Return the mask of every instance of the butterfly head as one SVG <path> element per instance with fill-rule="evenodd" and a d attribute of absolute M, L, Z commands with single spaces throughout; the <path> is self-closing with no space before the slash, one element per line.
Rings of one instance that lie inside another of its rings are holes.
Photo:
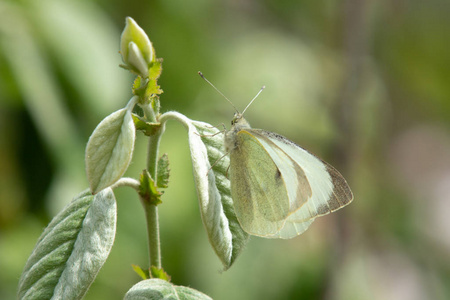
<path fill-rule="evenodd" d="M 243 128 L 250 128 L 250 126 L 249 124 L 243 116 L 243 114 L 236 112 L 231 122 L 232 128 L 236 130 L 239 130 Z"/>
<path fill-rule="evenodd" d="M 234 149 L 237 147 L 236 140 L 236 136 L 240 130 L 242 130 L 250 127 L 249 123 L 247 122 L 241 113 L 237 112 L 236 112 L 231 122 L 232 128 L 228 131 L 226 131 L 225 136 L 224 143 L 225 141 L 225 149 L 227 153 L 229 153 Z"/>

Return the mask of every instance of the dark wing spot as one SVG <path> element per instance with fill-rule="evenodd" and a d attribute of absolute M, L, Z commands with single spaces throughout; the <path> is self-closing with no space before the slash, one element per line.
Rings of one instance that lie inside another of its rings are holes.
<path fill-rule="evenodd" d="M 281 180 L 281 173 L 279 169 L 277 167 L 275 174 L 275 180 L 277 181 Z"/>

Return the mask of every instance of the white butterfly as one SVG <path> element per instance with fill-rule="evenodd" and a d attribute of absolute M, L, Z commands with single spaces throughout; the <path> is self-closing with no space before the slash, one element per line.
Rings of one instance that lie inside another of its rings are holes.
<path fill-rule="evenodd" d="M 316 217 L 330 213 L 350 203 L 353 199 L 353 194 L 345 179 L 336 169 L 281 135 L 260 129 L 252 129 L 247 121 L 243 118 L 243 114 L 261 92 L 264 86 L 241 113 L 237 112 L 232 121 L 232 128 L 225 133 L 225 147 L 230 156 L 229 176 L 231 187 L 231 194 L 237 218 L 242 228 L 249 234 L 269 238 L 292 238 L 302 233 L 309 227 Z M 231 101 L 222 93 L 199 72 L 199 75 L 215 89 L 234 107 Z"/>
<path fill-rule="evenodd" d="M 237 218 L 242 228 L 250 234 L 270 238 L 292 238 L 304 232 L 316 217 L 330 213 L 350 203 L 353 199 L 353 195 L 347 183 L 340 173 L 330 165 L 305 150 L 291 141 L 280 135 L 259 129 L 252 129 L 241 113 L 236 113 L 232 121 L 232 129 L 225 134 L 225 147 L 230 156 L 230 164 L 229 175 L 231 186 L 231 193 Z"/>

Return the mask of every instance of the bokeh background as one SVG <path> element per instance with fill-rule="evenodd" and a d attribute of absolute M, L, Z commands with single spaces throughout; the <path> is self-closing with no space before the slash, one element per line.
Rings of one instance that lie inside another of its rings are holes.
<path fill-rule="evenodd" d="M 165 93 L 161 96 L 162 111 L 176 110 L 191 118 L 215 124 L 229 124 L 234 109 L 196 74 L 200 70 L 240 108 L 244 107 L 263 84 L 267 87 L 245 115 L 253 126 L 283 134 L 336 166 L 349 181 L 355 196 L 354 202 L 339 212 L 317 219 L 306 233 L 291 240 L 269 240 L 253 237 L 230 270 L 221 273 L 222 266 L 209 245 L 200 217 L 184 127 L 174 122 L 169 124 L 162 141 L 162 152 L 168 152 L 171 164 L 171 181 L 160 208 L 163 265 L 175 284 L 189 286 L 218 299 L 450 299 L 450 4 L 448 0 L 345 1 L 254 0 L 236 1 L 178 0 L 143 1 L 95 0 L 0 0 L 0 299 L 13 299 L 22 269 L 40 234 L 52 217 L 79 192 L 87 187 L 84 171 L 84 147 L 93 129 L 105 116 L 125 105 L 131 96 L 132 76 L 120 67 L 119 40 L 126 16 L 132 16 L 150 36 L 158 57 L 165 59 L 160 83 Z M 118 227 L 115 246 L 85 299 L 120 299 L 139 278 L 131 268 L 131 263 L 147 267 L 147 246 L 144 214 L 134 190 L 120 188 L 115 191 L 118 203 Z M 139 133 L 133 162 L 126 175 L 137 177 L 145 162 L 145 137 Z"/>

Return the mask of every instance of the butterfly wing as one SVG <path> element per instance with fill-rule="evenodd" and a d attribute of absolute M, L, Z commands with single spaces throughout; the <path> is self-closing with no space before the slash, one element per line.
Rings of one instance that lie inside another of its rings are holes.
<path fill-rule="evenodd" d="M 276 165 L 271 156 L 261 144 L 258 139 L 246 130 L 240 130 L 235 137 L 235 146 L 230 154 L 230 179 L 232 196 L 237 217 L 241 225 L 245 231 L 251 234 L 261 236 L 269 236 L 277 233 L 282 228 L 289 213 L 289 200 L 285 180 L 278 166 Z"/>
<path fill-rule="evenodd" d="M 262 130 L 258 129 L 250 129 L 249 131 L 261 144 L 266 149 L 271 149 L 271 152 L 278 154 L 270 154 L 279 169 L 282 165 L 286 166 L 286 161 L 290 161 L 291 165 L 288 169 L 295 170 L 295 176 L 289 178 L 294 178 L 298 182 L 288 181 L 286 185 L 291 209 L 284 225 L 280 231 L 271 236 L 275 238 L 291 238 L 300 234 L 305 231 L 316 217 L 330 213 L 346 205 L 352 201 L 353 195 L 347 183 L 340 173 L 330 165 L 305 150 L 299 146 L 280 135 Z M 304 188 L 306 185 L 305 180 L 312 191 L 309 192 Z M 299 174 L 297 169 L 301 169 L 303 173 Z"/>

